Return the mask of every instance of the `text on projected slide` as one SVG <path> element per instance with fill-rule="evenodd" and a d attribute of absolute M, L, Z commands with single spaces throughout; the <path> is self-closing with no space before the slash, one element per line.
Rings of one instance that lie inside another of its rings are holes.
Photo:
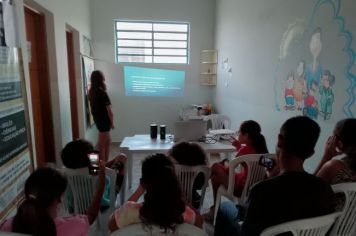
<path fill-rule="evenodd" d="M 157 69 L 138 67 L 125 66 L 124 69 L 125 93 L 126 96 L 146 96 L 169 97 L 175 97 L 184 96 L 185 71 Z"/>

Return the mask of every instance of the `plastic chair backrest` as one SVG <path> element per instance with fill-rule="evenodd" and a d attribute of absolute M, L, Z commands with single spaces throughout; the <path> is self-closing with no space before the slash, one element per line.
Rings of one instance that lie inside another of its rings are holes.
<path fill-rule="evenodd" d="M 221 114 L 212 114 L 207 116 L 203 119 L 206 120 L 209 122 L 211 122 L 211 128 L 208 124 L 208 127 L 214 130 L 219 129 L 230 129 L 231 127 L 231 120 L 228 116 Z"/>
<path fill-rule="evenodd" d="M 199 173 L 203 173 L 204 175 L 204 182 L 202 188 L 200 203 L 199 208 L 199 210 L 203 202 L 206 190 L 206 188 L 208 185 L 208 181 L 210 177 L 210 169 L 209 167 L 205 165 L 191 166 L 181 165 L 175 164 L 175 167 L 176 173 L 181 184 L 182 190 L 185 196 L 189 203 L 192 203 L 193 185 L 195 180 Z"/>
<path fill-rule="evenodd" d="M 345 197 L 345 202 L 341 212 L 340 217 L 336 221 L 331 231 L 330 235 L 345 236 L 352 236 L 356 235 L 356 223 L 355 225 L 356 219 L 356 183 L 352 182 L 353 183 L 344 183 L 332 185 L 332 189 L 333 189 L 335 193 L 344 193 Z"/>
<path fill-rule="evenodd" d="M 71 190 L 73 196 L 74 214 L 85 214 L 87 211 L 92 201 L 97 188 L 98 181 L 98 177 L 89 174 L 88 168 L 72 169 L 64 168 L 63 173 L 67 176 L 70 190 Z M 116 196 L 115 192 L 116 176 L 116 172 L 109 168 L 105 168 L 105 174 L 110 180 L 110 208 L 114 209 L 115 207 Z M 64 204 L 68 207 L 68 202 Z"/>
<path fill-rule="evenodd" d="M 110 234 L 110 236 L 118 236 L 122 235 L 129 236 L 150 236 L 154 235 L 161 236 L 166 235 L 193 236 L 206 236 L 207 234 L 201 229 L 195 226 L 189 224 L 183 223 L 185 224 L 178 225 L 175 232 L 172 232 L 164 233 L 162 229 L 161 229 L 157 226 L 152 226 L 149 228 L 140 223 L 136 224 L 134 224 L 126 226 Z"/>
<path fill-rule="evenodd" d="M 287 232 L 291 232 L 295 236 L 325 236 L 328 231 L 337 218 L 341 213 L 333 213 L 327 215 L 316 217 L 304 219 L 297 220 L 279 224 L 277 225 L 266 228 L 259 236 L 272 236 Z"/>
<path fill-rule="evenodd" d="M 259 164 L 259 161 L 262 155 L 272 157 L 276 154 L 248 154 L 241 156 L 237 157 L 230 161 L 229 166 L 229 182 L 227 190 L 228 194 L 232 196 L 234 192 L 235 180 L 235 169 L 239 164 L 246 163 L 248 171 L 247 177 L 245 183 L 244 188 L 241 195 L 238 199 L 239 204 L 243 204 L 247 197 L 249 193 L 250 188 L 256 183 L 264 179 L 266 175 L 266 171 L 264 167 Z"/>

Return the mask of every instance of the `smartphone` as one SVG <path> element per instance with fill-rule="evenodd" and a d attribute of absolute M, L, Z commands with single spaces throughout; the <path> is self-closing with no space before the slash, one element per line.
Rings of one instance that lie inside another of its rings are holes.
<path fill-rule="evenodd" d="M 99 153 L 93 152 L 91 153 L 89 153 L 88 156 L 90 164 L 89 169 L 89 173 L 93 175 L 96 175 L 98 173 L 99 169 Z"/>
<path fill-rule="evenodd" d="M 259 162 L 259 165 L 263 166 L 268 169 L 272 169 L 274 167 L 275 163 L 275 161 L 273 159 L 269 158 L 266 156 L 265 155 L 261 155 Z"/>

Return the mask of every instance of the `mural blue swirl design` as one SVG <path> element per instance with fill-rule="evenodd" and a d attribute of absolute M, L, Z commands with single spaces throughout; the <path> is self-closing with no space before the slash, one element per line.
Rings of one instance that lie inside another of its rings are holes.
<path fill-rule="evenodd" d="M 355 52 L 352 48 L 352 39 L 353 41 L 352 34 L 345 27 L 345 18 L 340 15 L 341 0 L 334 0 L 334 2 L 331 0 L 318 0 L 313 10 L 311 18 L 309 22 L 307 29 L 311 29 L 314 21 L 315 16 L 320 7 L 325 4 L 329 4 L 332 8 L 334 12 L 333 21 L 338 24 L 339 28 L 339 36 L 343 37 L 346 41 L 345 46 L 343 50 L 349 57 L 349 62 L 346 66 L 345 76 L 350 82 L 350 84 L 346 91 L 349 97 L 345 104 L 344 103 L 343 110 L 344 114 L 348 117 L 355 117 L 351 109 L 352 106 L 355 102 L 355 97 L 354 90 L 356 86 L 356 76 L 352 72 L 352 67 L 355 63 L 356 56 Z M 277 91 L 277 73 L 280 67 L 281 59 L 279 59 L 276 69 L 274 73 L 274 89 L 276 110 L 279 111 L 281 110 L 278 104 Z"/>
<path fill-rule="evenodd" d="M 353 112 L 352 114 L 351 107 L 355 101 L 355 95 L 353 91 L 356 85 L 356 77 L 351 71 L 352 67 L 355 62 L 355 53 L 351 46 L 352 42 L 352 35 L 345 27 L 345 21 L 344 17 L 340 16 L 341 0 L 335 0 L 336 4 L 330 0 L 319 0 L 315 7 L 313 11 L 312 18 L 310 22 L 312 23 L 317 10 L 324 4 L 330 4 L 334 10 L 334 14 L 333 21 L 339 25 L 340 30 L 339 35 L 345 38 L 346 42 L 345 46 L 343 50 L 349 57 L 349 62 L 346 67 L 346 71 L 345 74 L 346 78 L 350 81 L 350 85 L 346 91 L 349 97 L 348 101 L 344 104 L 343 109 L 344 112 L 347 117 L 354 117 Z"/>

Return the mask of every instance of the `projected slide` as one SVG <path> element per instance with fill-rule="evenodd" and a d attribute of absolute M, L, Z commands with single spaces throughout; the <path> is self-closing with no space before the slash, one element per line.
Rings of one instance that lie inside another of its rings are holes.
<path fill-rule="evenodd" d="M 183 96 L 184 92 L 185 72 L 183 71 L 172 70 L 154 69 L 141 67 L 137 67 L 125 66 L 124 71 L 125 95 L 128 96 L 145 96 L 168 97 L 176 97 Z"/>

